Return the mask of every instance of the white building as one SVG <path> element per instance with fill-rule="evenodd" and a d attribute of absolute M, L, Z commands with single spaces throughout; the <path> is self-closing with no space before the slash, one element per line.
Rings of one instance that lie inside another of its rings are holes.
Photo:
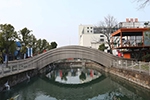
<path fill-rule="evenodd" d="M 98 33 L 96 29 L 98 27 L 91 25 L 79 25 L 79 45 L 88 47 L 98 49 L 99 48 L 99 44 L 100 46 L 103 42 L 105 45 L 106 46 L 108 46 L 106 43 L 107 40 L 105 36 L 103 35 L 105 34 L 99 33 Z M 106 52 L 108 51 L 106 50 L 105 50 Z"/>
<path fill-rule="evenodd" d="M 98 49 L 100 44 L 104 43 L 107 48 L 108 46 L 107 42 L 106 44 L 107 40 L 106 38 L 101 32 L 100 34 L 100 30 L 97 29 L 101 29 L 99 27 L 91 25 L 79 25 L 79 45 L 93 48 Z M 150 27 L 149 20 L 147 23 L 149 24 L 145 26 L 144 23 L 145 23 L 144 21 L 140 22 L 139 23 L 138 18 L 126 18 L 126 21 L 122 22 L 121 22 L 115 26 L 117 30 L 118 27 L 118 29 L 121 28 L 139 28 Z M 114 50 L 112 51 L 115 56 L 117 54 L 117 50 Z M 129 38 L 127 39 L 134 40 L 135 37 L 129 37 L 131 38 Z M 116 39 L 116 41 L 120 41 L 119 38 L 116 37 L 115 41 Z M 109 48 L 108 47 L 106 51 L 105 49 L 105 52 L 108 52 Z M 124 37 L 124 39 L 123 37 L 124 41 L 128 38 Z M 136 37 L 137 38 L 142 38 L 140 37 Z"/>

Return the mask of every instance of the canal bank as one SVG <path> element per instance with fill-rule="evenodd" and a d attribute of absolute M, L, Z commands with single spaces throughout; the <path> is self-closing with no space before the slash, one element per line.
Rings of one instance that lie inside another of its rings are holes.
<path fill-rule="evenodd" d="M 45 76 L 41 75 L 37 77 L 31 78 L 30 81 L 25 81 L 18 85 L 11 88 L 11 90 L 2 92 L 0 94 L 0 100 L 6 100 L 9 98 L 18 96 L 17 100 L 109 100 L 135 100 L 149 100 L 150 92 L 145 91 L 145 88 L 141 89 L 132 85 L 128 84 L 129 81 L 126 81 L 122 78 L 117 77 L 109 74 L 110 73 L 105 73 L 106 77 L 99 77 L 99 78 L 88 83 L 86 83 L 78 85 L 68 84 L 69 85 L 61 84 L 62 83 L 56 84 L 57 83 L 53 80 L 51 80 Z M 58 71 L 57 75 L 56 73 L 57 72 L 56 69 L 52 72 L 54 72 L 52 76 L 58 75 L 56 76 L 58 77 L 56 78 L 61 77 Z M 82 68 L 76 68 L 78 70 L 75 70 L 80 72 L 80 70 L 78 69 L 83 69 L 84 65 Z M 75 75 L 79 75 L 77 71 Z M 92 68 L 88 71 L 91 72 Z M 59 69 L 58 70 L 62 70 L 63 69 Z M 69 78 L 68 76 L 67 79 Z"/>
<path fill-rule="evenodd" d="M 150 89 L 150 82 L 149 75 L 144 73 L 139 73 L 138 71 L 134 71 L 121 68 L 123 69 L 121 69 L 113 67 L 109 68 L 103 66 L 93 62 L 86 62 L 84 66 L 87 67 L 92 68 L 94 69 L 102 72 L 103 69 L 103 72 L 109 73 L 117 76 L 127 80 L 128 81 L 148 89 Z M 33 76 L 37 76 L 39 74 L 45 73 L 49 68 L 49 66 L 39 71 L 37 69 L 35 70 L 31 70 L 27 72 L 22 72 L 24 73 L 17 74 L 10 76 L 2 78 L 1 77 L 0 86 L 0 92 L 7 89 L 5 85 L 8 81 L 8 85 L 11 87 L 16 85 L 26 80 L 28 80 L 28 76 L 33 77 Z M 69 63 L 68 67 L 70 65 Z"/>
<path fill-rule="evenodd" d="M 109 73 L 119 77 L 135 84 L 136 85 L 142 86 L 143 87 L 147 89 L 150 89 L 150 77 L 149 79 L 150 75 L 147 73 L 141 72 L 134 70 L 123 68 L 117 68 L 113 67 L 109 68 L 103 66 L 95 63 L 86 63 L 86 66 L 89 67 L 93 68 L 100 71 L 102 70 L 106 72 L 107 73 Z"/>
<path fill-rule="evenodd" d="M 150 89 L 150 77 L 149 79 L 150 76 L 146 73 L 142 73 L 141 71 L 141 73 L 137 71 L 133 70 L 135 71 L 125 69 L 121 68 L 123 69 L 120 69 L 112 67 L 113 68 L 109 68 L 109 73 L 110 73 L 122 78 L 134 83 L 145 88 Z"/>
<path fill-rule="evenodd" d="M 38 70 L 36 69 L 27 71 L 17 74 L 15 74 L 1 78 L 0 79 L 0 92 L 9 90 L 12 88 L 10 87 L 16 86 L 16 85 L 21 83 L 27 80 L 31 80 L 29 79 L 31 78 L 38 75 Z"/>

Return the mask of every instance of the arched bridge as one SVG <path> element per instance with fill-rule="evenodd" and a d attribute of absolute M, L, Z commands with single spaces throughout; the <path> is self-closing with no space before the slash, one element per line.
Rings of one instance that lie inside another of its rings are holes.
<path fill-rule="evenodd" d="M 6 76 L 21 72 L 29 70 L 36 69 L 40 70 L 41 69 L 47 65 L 56 61 L 63 59 L 71 58 L 75 58 L 88 59 L 100 64 L 101 64 L 106 67 L 110 67 L 113 66 L 113 62 L 116 61 L 121 60 L 125 60 L 127 59 L 120 58 L 96 49 L 80 46 L 66 46 L 62 47 L 50 50 L 44 53 L 38 55 L 31 58 L 21 60 L 11 61 L 8 64 L 8 68 L 6 68 L 6 66 L 1 67 L 0 72 L 0 77 L 5 76 L 6 74 Z M 7 70 L 9 71 L 4 71 Z M 9 73 L 6 73 L 7 72 Z"/>
<path fill-rule="evenodd" d="M 110 67 L 112 64 L 112 60 L 115 59 L 117 60 L 121 58 L 119 58 L 110 54 L 100 51 L 99 50 L 86 47 L 80 46 L 64 46 L 66 47 L 62 47 L 54 49 L 53 49 L 42 54 L 41 54 L 34 58 L 37 64 L 38 69 L 40 69 L 53 62 L 63 59 L 71 58 L 75 58 L 88 59 L 103 65 L 107 67 Z"/>

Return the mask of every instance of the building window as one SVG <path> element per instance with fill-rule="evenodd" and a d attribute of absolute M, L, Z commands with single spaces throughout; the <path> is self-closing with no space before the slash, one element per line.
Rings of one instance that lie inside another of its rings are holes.
<path fill-rule="evenodd" d="M 100 35 L 100 37 L 104 37 L 104 35 Z"/>
<path fill-rule="evenodd" d="M 87 30 L 87 33 L 89 33 L 89 30 Z"/>
<path fill-rule="evenodd" d="M 104 39 L 100 39 L 100 42 L 104 42 Z"/>
<path fill-rule="evenodd" d="M 89 29 L 89 27 L 86 28 Z"/>
<path fill-rule="evenodd" d="M 91 32 L 92 34 L 92 29 Z"/>
<path fill-rule="evenodd" d="M 92 30 L 92 27 L 91 28 Z"/>

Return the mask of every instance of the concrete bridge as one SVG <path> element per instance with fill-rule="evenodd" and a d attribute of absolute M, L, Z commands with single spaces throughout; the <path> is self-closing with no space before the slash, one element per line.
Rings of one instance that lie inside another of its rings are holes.
<path fill-rule="evenodd" d="M 115 56 L 112 55 L 96 49 L 80 46 L 65 46 L 63 47 L 62 47 L 50 50 L 44 53 L 38 55 L 31 58 L 20 60 L 12 61 L 8 62 L 8 67 L 7 67 L 3 64 L 4 65 L 0 65 L 0 78 L 20 73 L 31 70 L 35 69 L 40 70 L 51 63 L 62 59 L 73 58 L 87 59 L 93 61 L 106 67 L 121 66 L 127 66 L 131 65 L 131 61 L 128 59 L 126 59 Z"/>

